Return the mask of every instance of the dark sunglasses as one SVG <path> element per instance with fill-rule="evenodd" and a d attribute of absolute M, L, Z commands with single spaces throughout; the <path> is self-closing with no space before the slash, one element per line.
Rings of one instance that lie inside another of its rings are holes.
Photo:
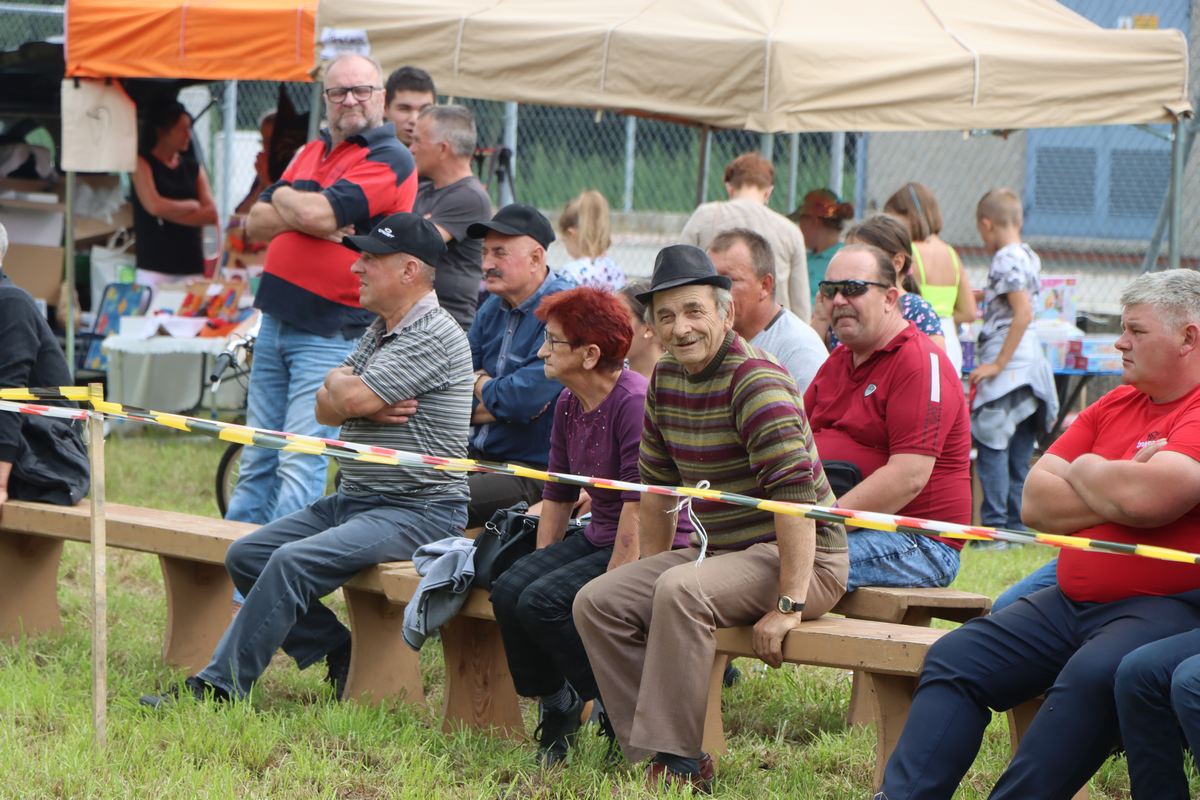
<path fill-rule="evenodd" d="M 818 286 L 818 292 L 826 298 L 833 299 L 839 291 L 846 298 L 858 297 L 866 293 L 871 285 L 885 289 L 892 288 L 887 285 L 879 282 L 853 279 L 839 281 L 819 281 Z"/>

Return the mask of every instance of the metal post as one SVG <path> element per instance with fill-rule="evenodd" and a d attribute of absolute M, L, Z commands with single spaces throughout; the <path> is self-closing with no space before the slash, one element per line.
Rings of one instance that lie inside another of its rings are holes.
<path fill-rule="evenodd" d="M 1184 175 L 1185 155 L 1185 119 L 1181 117 L 1176 120 L 1172 145 L 1172 173 L 1170 183 L 1170 208 L 1169 265 L 1172 269 L 1179 268 L 1181 256 L 1180 247 L 1182 228 L 1182 184 Z"/>
<path fill-rule="evenodd" d="M 769 161 L 773 161 L 774 149 L 774 135 L 770 133 L 764 133 L 760 135 L 760 153 L 765 160 Z"/>
<path fill-rule="evenodd" d="M 220 209 L 219 220 L 227 220 L 232 212 L 234 203 L 232 188 L 234 142 L 236 126 L 238 80 L 225 81 L 222 113 L 223 117 L 223 134 L 224 138 L 221 168 L 219 202 Z"/>
<path fill-rule="evenodd" d="M 864 215 L 867 198 L 867 185 L 868 133 L 860 132 L 856 138 L 855 163 L 855 188 L 854 205 L 856 218 L 861 219 Z"/>
<path fill-rule="evenodd" d="M 76 184 L 76 174 L 72 171 L 68 171 L 65 176 L 64 246 L 64 275 L 67 288 L 65 300 L 65 317 L 66 321 L 65 342 L 66 359 L 70 374 L 73 379 L 75 372 L 75 328 L 78 311 L 75 302 L 76 271 L 75 266 L 74 227 L 74 214 L 73 209 Z"/>
<path fill-rule="evenodd" d="M 317 77 L 311 86 L 310 95 L 310 105 L 307 141 L 317 138 L 324 109 L 323 98 L 323 79 Z"/>
<path fill-rule="evenodd" d="M 700 143 L 700 161 L 696 193 L 696 206 L 702 205 L 707 199 L 707 187 L 711 156 L 711 128 L 703 126 L 699 129 Z"/>
<path fill-rule="evenodd" d="M 798 197 L 797 192 L 799 158 L 799 133 L 791 133 L 789 137 L 789 171 L 787 189 L 787 209 L 796 209 Z"/>
<path fill-rule="evenodd" d="M 842 193 L 844 166 L 845 132 L 835 132 L 831 134 L 830 147 L 830 173 L 829 188 L 840 198 Z"/>
<path fill-rule="evenodd" d="M 625 136 L 625 174 L 623 205 L 623 211 L 628 213 L 632 210 L 635 181 L 634 180 L 636 149 L 637 118 L 630 114 L 626 117 Z"/>
<path fill-rule="evenodd" d="M 503 206 L 514 202 L 514 192 L 516 173 L 519 106 L 517 102 L 505 102 L 502 146 L 508 149 L 510 153 L 509 164 L 509 183 L 502 183 L 499 189 L 499 205 Z"/>

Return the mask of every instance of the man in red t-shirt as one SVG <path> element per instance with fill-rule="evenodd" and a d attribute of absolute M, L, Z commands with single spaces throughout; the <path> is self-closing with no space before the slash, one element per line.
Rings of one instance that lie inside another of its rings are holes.
<path fill-rule="evenodd" d="M 896 272 L 886 253 L 869 245 L 850 245 L 836 253 L 818 290 L 817 302 L 824 304 L 841 343 L 819 369 L 803 398 L 822 462 L 838 495 L 840 507 L 969 524 L 971 511 L 969 418 L 961 383 L 944 352 L 901 315 Z M 957 574 L 962 542 L 919 535 L 849 529 L 850 570 L 848 592 L 860 586 L 946 586 Z M 855 486 L 850 479 L 839 486 L 834 477 L 847 473 L 837 462 L 853 465 L 862 478 Z"/>
<path fill-rule="evenodd" d="M 881 798 L 950 797 L 973 761 L 992 709 L 1005 710 L 1042 693 L 1047 698 L 990 798 L 1071 798 L 1119 743 L 1113 679 L 1123 658 L 1141 645 L 1200 627 L 1200 566 L 1064 548 L 1058 566 L 1058 585 L 1028 595 L 1000 612 L 975 620 L 941 639 L 928 653 L 906 727 L 887 766 Z M 1200 547 L 1200 274 L 1186 269 L 1140 275 L 1123 293 L 1122 334 L 1116 345 L 1123 355 L 1124 385 L 1085 410 L 1028 474 L 1022 502 L 1024 522 L 1041 531 L 1128 543 L 1143 543 L 1195 551 Z"/>

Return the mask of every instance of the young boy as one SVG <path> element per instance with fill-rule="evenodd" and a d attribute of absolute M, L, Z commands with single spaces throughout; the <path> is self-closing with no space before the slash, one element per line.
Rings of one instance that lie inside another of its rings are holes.
<path fill-rule="evenodd" d="M 977 451 L 976 467 L 983 493 L 981 520 L 984 526 L 1023 529 L 1020 510 L 1021 495 L 1038 433 L 1048 431 L 1059 410 L 1053 375 L 1030 325 L 1040 286 L 1040 258 L 1021 238 L 1022 210 L 1020 199 L 1012 190 L 1000 188 L 987 192 L 977 206 L 977 228 L 984 244 L 993 255 L 984 296 L 983 324 L 977 345 L 977 366 L 969 377 L 975 393 L 972 409 L 972 435 Z"/>

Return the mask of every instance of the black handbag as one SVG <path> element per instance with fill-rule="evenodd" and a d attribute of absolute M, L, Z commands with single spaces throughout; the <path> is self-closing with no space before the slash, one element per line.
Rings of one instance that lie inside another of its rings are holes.
<path fill-rule="evenodd" d="M 513 506 L 496 511 L 475 540 L 474 566 L 475 570 L 473 586 L 490 590 L 496 579 L 519 559 L 535 551 L 540 516 L 527 514 L 528 503 L 522 501 Z M 583 531 L 587 523 L 576 520 L 569 520 L 566 532 L 568 536 Z"/>

